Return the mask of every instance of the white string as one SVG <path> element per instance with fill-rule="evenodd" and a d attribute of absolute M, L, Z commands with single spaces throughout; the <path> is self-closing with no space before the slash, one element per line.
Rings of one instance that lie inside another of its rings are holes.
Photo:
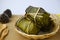
<path fill-rule="evenodd" d="M 38 12 L 40 9 L 39 7 L 36 13 L 35 12 L 34 20 L 34 22 L 36 17 L 38 13 Z"/>

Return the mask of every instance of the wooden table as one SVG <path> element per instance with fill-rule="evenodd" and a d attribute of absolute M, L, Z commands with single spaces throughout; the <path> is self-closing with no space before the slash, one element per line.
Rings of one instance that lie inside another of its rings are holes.
<path fill-rule="evenodd" d="M 18 19 L 19 18 L 23 16 L 21 16 L 13 15 L 10 22 L 8 23 L 7 24 L 9 30 L 9 34 L 5 37 L 5 40 L 30 40 L 26 38 L 16 32 L 14 28 L 16 27 L 14 26 L 16 22 Z M 60 40 L 60 30 L 59 30 L 56 35 L 53 36 L 49 38 L 43 40 Z"/>

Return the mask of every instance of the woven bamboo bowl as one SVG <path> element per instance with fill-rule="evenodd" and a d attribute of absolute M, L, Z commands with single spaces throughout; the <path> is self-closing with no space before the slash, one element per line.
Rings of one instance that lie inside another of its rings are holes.
<path fill-rule="evenodd" d="M 16 25 L 15 27 L 15 31 L 19 34 L 29 39 L 44 39 L 50 37 L 54 35 L 58 32 L 59 28 L 59 23 L 57 22 L 60 22 L 56 19 L 58 19 L 56 15 L 51 15 L 51 18 L 54 20 L 55 24 L 55 25 L 53 29 L 50 33 L 42 34 L 34 35 L 30 35 L 25 33 L 18 28 L 17 27 Z M 19 22 L 21 18 L 19 18 L 19 20 L 15 23 L 17 24 Z"/>

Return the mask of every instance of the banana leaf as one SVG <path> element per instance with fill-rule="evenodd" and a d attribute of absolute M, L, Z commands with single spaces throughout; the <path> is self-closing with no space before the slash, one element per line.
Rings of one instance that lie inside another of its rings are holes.
<path fill-rule="evenodd" d="M 38 9 L 37 7 L 30 6 L 24 11 L 27 13 L 36 13 Z"/>
<path fill-rule="evenodd" d="M 50 17 L 50 16 L 51 15 L 42 8 L 34 7 L 29 6 L 31 7 L 29 11 L 27 11 L 28 10 L 27 8 L 26 13 L 25 15 L 28 19 L 29 18 L 36 23 L 37 27 L 41 28 L 41 31 L 43 28 L 43 31 L 49 31 L 51 28 L 52 23 L 54 26 L 53 21 Z"/>
<path fill-rule="evenodd" d="M 19 21 L 17 25 L 22 31 L 28 34 L 38 34 L 39 30 L 40 32 L 39 28 L 36 27 L 36 24 L 27 18 L 23 17 L 25 18 L 23 18 L 20 20 Z"/>
<path fill-rule="evenodd" d="M 44 12 L 46 15 L 47 12 L 42 8 L 29 6 L 25 11 L 27 13 L 24 15 L 32 20 L 34 20 L 37 16 L 37 15 L 41 16 Z"/>

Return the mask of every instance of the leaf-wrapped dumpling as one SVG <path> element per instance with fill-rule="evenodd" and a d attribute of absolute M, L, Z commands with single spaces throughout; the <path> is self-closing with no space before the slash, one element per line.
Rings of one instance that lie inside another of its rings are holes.
<path fill-rule="evenodd" d="M 38 34 L 39 30 L 40 32 L 39 28 L 37 28 L 35 23 L 32 21 L 24 17 L 25 18 L 23 18 L 18 22 L 17 26 L 24 32 L 28 34 Z"/>
<path fill-rule="evenodd" d="M 42 30 L 43 28 L 43 31 L 48 31 L 53 27 L 50 25 L 54 25 L 53 22 L 53 21 L 50 16 L 50 14 L 46 12 L 43 8 L 32 7 L 30 6 L 31 7 L 29 11 L 27 11 L 28 10 L 27 8 L 26 13 L 25 16 L 29 18 L 36 23 L 37 27 L 38 27 Z M 29 8 L 29 7 L 28 6 L 28 8 Z M 34 10 L 35 10 L 35 11 L 34 12 Z"/>

